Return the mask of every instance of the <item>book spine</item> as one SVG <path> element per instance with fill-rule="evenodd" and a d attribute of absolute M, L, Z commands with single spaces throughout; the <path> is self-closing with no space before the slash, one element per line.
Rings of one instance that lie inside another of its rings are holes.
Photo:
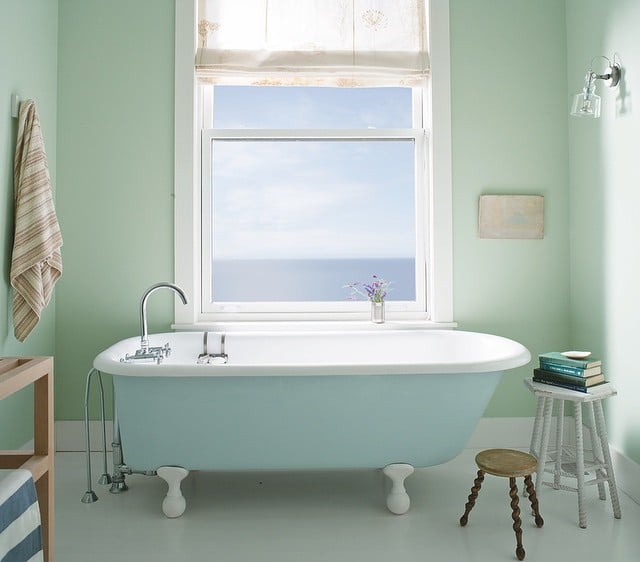
<path fill-rule="evenodd" d="M 534 369 L 534 376 L 539 379 L 547 381 L 547 380 L 585 387 L 588 386 L 586 378 L 547 371 L 542 369 Z"/>
<path fill-rule="evenodd" d="M 540 359 L 540 367 L 545 370 L 557 373 L 562 374 L 570 375 L 578 377 L 583 377 L 585 369 L 583 368 L 560 364 L 551 362 L 546 360 Z"/>
<path fill-rule="evenodd" d="M 572 384 L 542 379 L 540 379 L 535 376 L 534 375 L 533 380 L 534 381 L 542 384 L 546 384 L 580 392 L 587 393 L 588 391 L 587 387 L 579 385 Z"/>
<path fill-rule="evenodd" d="M 580 368 L 586 368 L 593 367 L 601 365 L 601 362 L 598 360 L 586 360 L 572 359 L 558 354 L 550 356 L 543 354 L 538 355 L 540 362 L 552 362 L 556 364 L 560 364 Z"/>

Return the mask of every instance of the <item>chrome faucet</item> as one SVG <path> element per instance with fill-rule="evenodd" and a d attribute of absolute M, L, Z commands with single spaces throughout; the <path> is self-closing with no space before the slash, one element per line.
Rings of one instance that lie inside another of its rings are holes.
<path fill-rule="evenodd" d="M 174 284 L 165 282 L 161 282 L 153 285 L 146 290 L 141 299 L 140 304 L 141 343 L 141 353 L 149 353 L 150 348 L 149 347 L 148 333 L 146 313 L 146 303 L 151 293 L 161 288 L 167 288 L 171 289 L 178 294 L 185 305 L 187 304 L 187 299 L 185 294 L 181 288 Z"/>
<path fill-rule="evenodd" d="M 157 347 L 150 347 L 149 343 L 146 310 L 146 303 L 151 293 L 161 288 L 167 288 L 171 289 L 178 294 L 184 305 L 188 302 L 185 294 L 181 288 L 174 284 L 166 282 L 162 282 L 153 285 L 146 290 L 141 299 L 140 304 L 141 347 L 132 355 L 127 354 L 120 360 L 123 362 L 128 362 L 132 360 L 155 360 L 159 365 L 163 358 L 168 356 L 171 350 L 168 343 L 163 346 Z"/>
<path fill-rule="evenodd" d="M 203 349 L 202 353 L 198 355 L 197 364 L 226 364 L 228 361 L 228 356 L 225 350 L 226 333 L 220 333 L 220 353 L 209 353 L 208 337 L 209 333 L 205 331 L 203 335 Z"/>

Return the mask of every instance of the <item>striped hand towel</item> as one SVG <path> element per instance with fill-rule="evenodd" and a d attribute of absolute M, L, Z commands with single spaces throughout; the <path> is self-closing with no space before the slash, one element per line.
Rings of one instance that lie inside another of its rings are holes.
<path fill-rule="evenodd" d="M 41 522 L 35 487 L 31 473 L 27 470 L 20 469 L 16 470 L 0 471 L 0 562 L 43 562 Z"/>
<path fill-rule="evenodd" d="M 10 281 L 13 288 L 13 316 L 15 337 L 23 342 L 39 321 L 42 311 L 49 303 L 55 283 L 62 273 L 62 263 L 61 254 L 62 238 L 53 202 L 47 159 L 39 121 L 34 102 L 28 99 L 20 104 L 18 131 L 14 164 L 15 233 L 10 276 Z"/>

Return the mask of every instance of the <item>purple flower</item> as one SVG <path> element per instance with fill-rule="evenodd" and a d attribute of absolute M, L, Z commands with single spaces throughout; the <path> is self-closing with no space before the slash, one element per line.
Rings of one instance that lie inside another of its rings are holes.
<path fill-rule="evenodd" d="M 388 293 L 391 289 L 390 286 L 392 282 L 384 280 L 376 275 L 372 275 L 372 281 L 369 283 L 365 283 L 357 281 L 345 285 L 344 288 L 349 288 L 352 292 L 348 299 L 354 300 L 363 297 L 373 302 L 383 302 Z"/>

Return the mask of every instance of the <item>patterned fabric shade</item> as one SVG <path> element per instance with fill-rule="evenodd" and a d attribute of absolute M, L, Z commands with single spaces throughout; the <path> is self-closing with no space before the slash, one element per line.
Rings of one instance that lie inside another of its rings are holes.
<path fill-rule="evenodd" d="M 198 0 L 198 45 L 196 57 L 196 71 L 201 80 L 218 84 L 360 86 L 413 86 L 425 84 L 429 68 L 427 49 L 425 0 Z"/>

